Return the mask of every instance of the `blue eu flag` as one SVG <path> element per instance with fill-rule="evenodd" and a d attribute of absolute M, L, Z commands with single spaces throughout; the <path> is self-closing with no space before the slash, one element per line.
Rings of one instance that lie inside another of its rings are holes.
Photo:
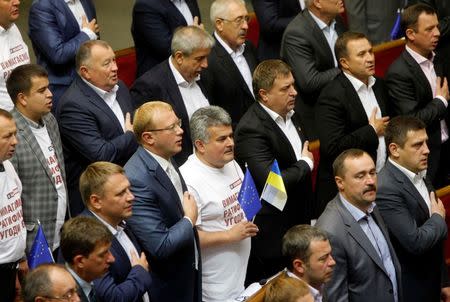
<path fill-rule="evenodd" d="M 238 200 L 245 214 L 248 221 L 251 221 L 261 208 L 261 204 L 259 196 L 253 179 L 248 169 L 247 168 L 242 185 L 238 195 Z"/>
<path fill-rule="evenodd" d="M 399 8 L 397 11 L 397 16 L 393 27 L 391 30 L 390 36 L 391 40 L 395 40 L 401 38 L 403 33 L 401 31 L 401 11 Z"/>
<path fill-rule="evenodd" d="M 46 239 L 41 225 L 39 223 L 39 227 L 33 243 L 28 257 L 28 265 L 30 270 L 36 267 L 41 264 L 48 263 L 55 263 L 50 249 L 48 243 Z"/>

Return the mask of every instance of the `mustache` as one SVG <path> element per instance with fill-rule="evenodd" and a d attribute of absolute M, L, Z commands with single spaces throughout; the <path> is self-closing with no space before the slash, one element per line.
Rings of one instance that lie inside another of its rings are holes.
<path fill-rule="evenodd" d="M 376 193 L 376 186 L 374 185 L 368 185 L 363 191 L 363 193 L 368 193 L 366 192 L 375 191 Z"/>

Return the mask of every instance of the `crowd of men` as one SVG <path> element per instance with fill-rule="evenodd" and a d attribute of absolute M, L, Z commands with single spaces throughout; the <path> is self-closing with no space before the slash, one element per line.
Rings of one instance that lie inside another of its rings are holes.
<path fill-rule="evenodd" d="M 418 301 L 450 301 L 450 286 L 443 246 L 447 237 L 446 210 L 434 190 L 450 183 L 448 56 L 444 28 L 448 20 L 439 1 L 414 1 L 402 11 L 401 24 L 406 41 L 405 49 L 389 68 L 384 79 L 376 77 L 373 43 L 387 40 L 392 14 L 385 18 L 386 28 L 379 28 L 377 18 L 362 23 L 360 9 L 348 1 L 350 32 L 340 18 L 345 9 L 343 0 L 252 1 L 262 26 L 258 50 L 246 39 L 249 17 L 244 0 L 214 0 L 209 11 L 214 33 L 204 31 L 196 0 L 135 1 L 132 30 L 138 62 L 137 78 L 130 89 L 120 80 L 114 51 L 106 41 L 100 40 L 95 8 L 91 0 L 35 0 L 30 8 L 29 33 L 38 64 L 30 64 L 28 48 L 14 22 L 18 17 L 19 0 L 0 0 L 0 278 L 2 285 L 0 301 L 14 302 L 19 279 L 23 301 L 133 301 L 220 302 L 242 301 L 256 292 L 265 291 L 265 301 Z M 282 211 L 262 199 L 260 212 L 250 222 L 238 200 L 246 168 L 252 173 L 257 193 L 262 193 L 276 159 L 288 198 Z M 57 264 L 43 264 L 29 271 L 26 261 L 36 235 L 41 227 Z M 314 190 L 311 173 L 317 164 L 308 141 L 320 139 L 320 159 Z M 384 5 L 390 13 L 402 4 Z M 383 15 L 383 11 L 371 10 L 370 14 Z"/>

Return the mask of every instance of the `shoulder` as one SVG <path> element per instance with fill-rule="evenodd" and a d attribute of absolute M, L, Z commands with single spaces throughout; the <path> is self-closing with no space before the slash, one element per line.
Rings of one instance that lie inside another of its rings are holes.
<path fill-rule="evenodd" d="M 239 122 L 236 128 L 236 134 L 237 134 L 241 132 L 245 129 L 252 129 L 256 130 L 263 131 L 262 127 L 262 123 L 264 119 L 264 118 L 262 110 L 264 110 L 259 104 L 255 102 L 255 103 L 251 105 L 247 111 L 243 116 Z M 271 118 L 268 116 L 267 114 L 267 118 Z"/>

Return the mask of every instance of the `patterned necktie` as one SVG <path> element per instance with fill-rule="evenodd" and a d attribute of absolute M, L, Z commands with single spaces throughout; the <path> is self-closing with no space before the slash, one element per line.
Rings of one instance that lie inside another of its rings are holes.
<path fill-rule="evenodd" d="M 89 302 L 97 302 L 94 288 L 92 286 L 92 288 L 89 294 L 88 298 Z"/>

